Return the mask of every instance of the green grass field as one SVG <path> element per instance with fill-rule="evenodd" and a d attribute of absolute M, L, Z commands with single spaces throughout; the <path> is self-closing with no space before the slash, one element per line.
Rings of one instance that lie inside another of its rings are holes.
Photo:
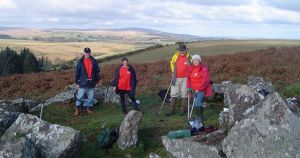
<path fill-rule="evenodd" d="M 187 120 L 187 116 L 179 116 L 179 112 L 175 115 L 167 117 L 162 113 L 161 115 L 157 115 L 160 108 L 161 100 L 159 97 L 154 94 L 144 94 L 136 96 L 142 102 L 141 109 L 144 113 L 139 129 L 139 142 L 136 148 L 129 149 L 122 151 L 115 146 L 107 153 L 96 146 L 96 138 L 103 124 L 107 125 L 104 127 L 113 128 L 119 127 L 125 116 L 121 112 L 117 104 L 101 104 L 95 106 L 93 115 L 86 115 L 75 117 L 73 114 L 73 107 L 66 105 L 52 105 L 45 108 L 44 112 L 43 119 L 49 122 L 71 127 L 78 130 L 82 131 L 85 135 L 87 139 L 82 148 L 78 157 L 84 158 L 95 157 L 109 157 L 114 158 L 123 157 L 129 154 L 135 158 L 140 158 L 147 157 L 151 153 L 156 153 L 164 158 L 169 156 L 169 155 L 164 148 L 160 137 L 167 134 L 169 131 L 173 130 L 188 129 Z M 222 107 L 222 103 L 210 103 L 210 107 L 205 110 L 205 115 L 206 119 L 205 124 L 217 126 L 218 115 Z M 128 110 L 132 109 L 131 106 L 127 106 Z"/>
<path fill-rule="evenodd" d="M 244 52 L 257 50 L 264 49 L 272 47 L 276 48 L 283 47 L 295 47 L 300 46 L 300 40 L 226 40 L 222 41 L 210 41 L 196 42 L 187 44 L 192 54 L 196 53 L 200 53 L 200 55 L 206 56 L 210 56 L 220 54 L 230 54 L 238 52 Z M 152 62 L 160 60 L 169 60 L 172 56 L 178 46 L 171 45 L 165 47 L 154 49 L 133 55 L 129 56 L 128 57 L 131 62 L 138 63 L 143 63 Z M 121 58 L 117 58 L 116 59 L 105 62 L 103 64 L 119 63 Z"/>

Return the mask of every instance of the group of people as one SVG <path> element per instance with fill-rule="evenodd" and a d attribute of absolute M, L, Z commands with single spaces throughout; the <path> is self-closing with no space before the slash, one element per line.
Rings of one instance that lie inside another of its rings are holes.
<path fill-rule="evenodd" d="M 171 72 L 172 70 L 171 91 L 171 102 L 167 109 L 166 115 L 169 116 L 175 114 L 176 101 L 180 96 L 181 100 L 180 116 L 186 115 L 188 108 L 188 98 L 194 98 L 194 105 L 197 117 L 203 120 L 203 101 L 204 97 L 213 95 L 212 94 L 211 80 L 208 68 L 202 64 L 201 58 L 198 54 L 191 56 L 190 52 L 186 45 L 180 44 L 170 62 Z M 85 48 L 82 58 L 78 61 L 75 74 L 75 80 L 78 90 L 76 94 L 76 106 L 75 115 L 79 115 L 81 111 L 81 104 L 85 107 L 88 113 L 92 113 L 94 91 L 95 87 L 99 84 L 100 76 L 99 77 L 100 70 L 99 66 L 95 58 L 91 56 L 91 48 Z M 128 62 L 128 58 L 122 58 L 122 64 L 117 67 L 112 84 L 115 93 L 120 95 L 121 110 L 125 114 L 127 113 L 125 95 L 128 95 L 132 103 L 134 110 L 139 110 L 139 106 L 136 101 L 135 96 L 137 81 L 136 73 L 134 69 Z"/>

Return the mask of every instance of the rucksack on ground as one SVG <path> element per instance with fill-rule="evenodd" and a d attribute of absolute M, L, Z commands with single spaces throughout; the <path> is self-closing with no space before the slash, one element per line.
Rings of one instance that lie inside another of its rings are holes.
<path fill-rule="evenodd" d="M 108 149 L 112 148 L 113 144 L 117 141 L 119 134 L 119 129 L 117 128 L 112 130 L 108 128 L 103 128 L 100 130 L 100 134 L 97 137 L 97 144 L 99 148 L 104 149 Z"/>
<path fill-rule="evenodd" d="M 188 122 L 189 127 L 192 135 L 196 135 L 197 133 L 201 132 L 205 129 L 204 124 L 200 121 L 202 120 L 198 119 L 192 118 L 194 119 L 190 119 Z"/>

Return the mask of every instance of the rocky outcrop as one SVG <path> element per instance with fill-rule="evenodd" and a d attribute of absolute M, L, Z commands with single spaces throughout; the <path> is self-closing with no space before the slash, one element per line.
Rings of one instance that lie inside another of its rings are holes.
<path fill-rule="evenodd" d="M 178 139 L 169 139 L 165 136 L 163 136 L 162 139 L 163 144 L 168 152 L 174 157 L 177 158 L 200 158 L 198 157 L 205 158 L 221 158 L 222 154 L 221 155 L 222 149 L 221 142 L 222 140 L 214 144 L 206 144 L 199 142 L 196 141 L 198 136 L 188 137 L 190 138 Z M 205 136 L 205 141 L 208 141 L 215 138 L 218 134 L 221 134 L 220 131 L 216 131 L 212 133 Z"/>
<path fill-rule="evenodd" d="M 154 153 L 150 153 L 149 156 L 149 158 L 162 158 L 160 156 Z"/>
<path fill-rule="evenodd" d="M 243 113 L 249 108 L 250 108 L 255 105 L 260 101 L 258 93 L 257 93 L 250 88 L 249 86 L 241 84 L 233 84 L 227 88 L 224 94 L 224 102 L 225 106 L 227 106 L 229 110 L 228 113 L 229 117 L 228 121 L 229 123 L 228 127 L 232 127 L 235 123 L 237 121 L 239 121 L 245 117 Z"/>
<path fill-rule="evenodd" d="M 2 108 L 8 111 L 15 112 L 17 112 L 28 113 L 31 109 L 37 107 L 39 103 L 36 102 L 30 99 L 18 98 L 19 99 L 9 100 L 0 100 L 0 108 Z"/>
<path fill-rule="evenodd" d="M 284 101 L 279 94 L 275 92 L 267 96 L 262 102 L 257 105 L 247 117 L 242 120 L 232 127 L 228 135 L 222 143 L 224 152 L 228 156 L 226 157 L 235 158 L 262 157 L 266 158 L 281 157 L 291 157 L 295 158 L 300 157 L 300 119 L 293 113 L 290 110 Z"/>
<path fill-rule="evenodd" d="M 248 81 L 247 85 L 252 89 L 259 94 L 260 98 L 262 99 L 269 94 L 271 94 L 271 93 L 275 92 L 275 89 L 272 83 L 270 83 L 272 82 L 261 77 L 251 76 L 248 79 Z"/>
<path fill-rule="evenodd" d="M 21 113 L 15 112 L 9 112 L 1 108 L 0 109 L 0 137 L 4 134 L 7 129 L 13 124 L 20 114 Z"/>
<path fill-rule="evenodd" d="M 138 142 L 138 133 L 139 125 L 141 121 L 143 113 L 142 115 L 142 113 L 138 111 L 132 110 L 127 114 L 120 127 L 119 132 L 119 137 L 117 141 L 117 145 L 120 149 L 124 150 L 124 149 L 132 147 L 136 147 L 136 146 Z"/>
<path fill-rule="evenodd" d="M 70 103 L 73 101 L 75 101 L 74 95 L 77 89 L 75 84 L 71 85 L 70 84 L 66 90 L 47 100 L 43 103 L 32 109 L 31 108 L 32 113 L 34 111 L 40 110 L 42 106 L 46 106 L 57 103 Z M 119 96 L 114 93 L 112 87 L 106 87 L 100 86 L 102 87 L 96 87 L 95 89 L 94 96 L 94 100 L 95 104 L 96 104 L 100 102 L 111 103 L 119 103 Z"/>
<path fill-rule="evenodd" d="M 219 119 L 218 120 L 220 127 L 222 127 L 224 129 L 228 129 L 229 127 L 228 128 L 229 124 L 229 110 L 228 108 L 224 108 L 219 115 Z"/>
<path fill-rule="evenodd" d="M 224 94 L 226 89 L 232 84 L 231 81 L 225 81 L 220 84 L 213 84 L 212 88 L 213 86 L 213 92 L 216 94 Z"/>
<path fill-rule="evenodd" d="M 74 156 L 80 145 L 83 139 L 82 134 L 78 131 L 71 128 L 49 123 L 42 120 L 34 116 L 26 114 L 21 114 L 18 118 L 7 130 L 1 139 L 0 148 L 0 153 L 4 158 L 8 158 L 12 157 L 16 158 L 27 157 L 39 158 L 48 157 L 56 158 L 61 157 L 70 157 Z"/>
<path fill-rule="evenodd" d="M 294 112 L 300 116 L 300 96 L 296 96 L 294 97 L 288 98 L 287 97 L 286 102 L 291 111 Z"/>

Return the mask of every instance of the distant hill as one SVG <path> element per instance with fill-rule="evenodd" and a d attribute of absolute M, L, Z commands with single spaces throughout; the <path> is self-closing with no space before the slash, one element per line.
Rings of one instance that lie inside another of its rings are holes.
<path fill-rule="evenodd" d="M 162 44 L 175 43 L 179 41 L 191 42 L 192 41 L 199 41 L 216 39 L 218 38 L 205 37 L 183 34 L 177 34 L 164 32 L 156 30 L 149 29 L 143 28 L 131 28 L 109 29 L 41 29 L 19 28 L 0 28 L 0 34 L 16 39 L 29 40 L 39 41 L 54 42 L 95 42 L 99 41 L 112 42 L 140 43 L 153 44 Z"/>
<path fill-rule="evenodd" d="M 174 40 L 181 41 L 194 41 L 211 40 L 218 40 L 222 38 L 205 37 L 197 36 L 193 35 L 183 34 L 170 33 L 156 30 L 152 29 L 142 28 L 121 28 L 119 29 L 111 29 L 109 30 L 118 31 L 133 31 L 142 32 L 146 33 L 150 35 L 159 36 Z"/>

